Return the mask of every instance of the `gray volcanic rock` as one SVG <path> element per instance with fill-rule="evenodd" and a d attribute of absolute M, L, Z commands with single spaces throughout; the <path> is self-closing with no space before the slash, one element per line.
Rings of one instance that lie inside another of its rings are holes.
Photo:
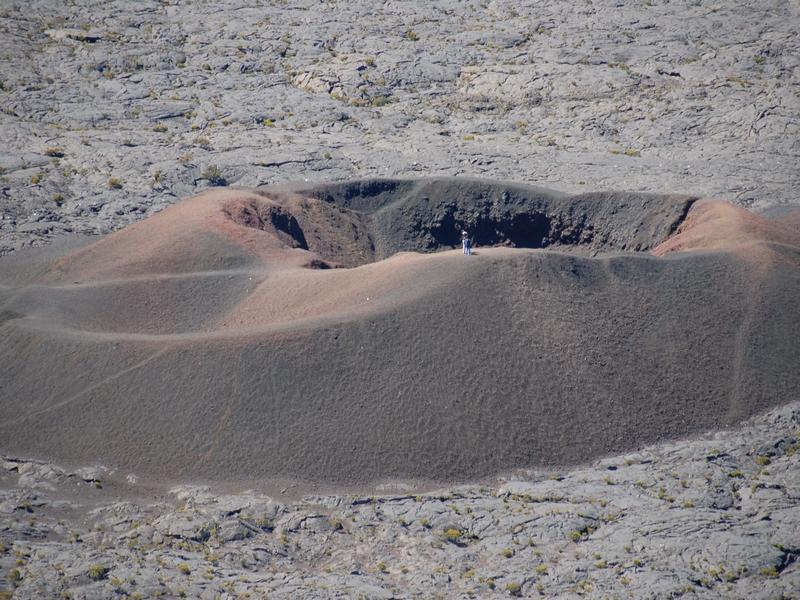
<path fill-rule="evenodd" d="M 85 489 L 75 478 L 61 479 L 53 490 L 30 490 L 19 474 L 27 462 L 6 458 L 0 471 L 0 590 L 19 598 L 49 597 L 102 598 L 111 596 L 225 598 L 241 597 L 326 598 L 358 594 L 370 598 L 556 597 L 717 598 L 789 598 L 796 597 L 800 546 L 800 464 L 800 405 L 793 403 L 729 430 L 618 455 L 572 471 L 522 471 L 475 485 L 432 491 L 420 482 L 387 481 L 379 487 L 409 489 L 404 494 L 316 494 L 278 502 L 257 492 L 222 493 L 207 486 L 182 485 L 171 488 L 164 501 L 116 502 L 115 494 L 144 495 L 114 471 L 107 475 L 113 490 Z M 781 455 L 762 456 L 760 449 L 784 441 Z M 85 505 L 62 499 L 79 491 Z M 715 506 L 722 493 L 732 499 L 726 506 Z M 40 463 L 41 469 L 64 473 L 58 466 Z"/>
<path fill-rule="evenodd" d="M 534 3 L 393 2 L 296 2 L 291 6 L 262 2 L 121 2 L 39 0 L 0 8 L 0 167 L 0 254 L 64 234 L 104 234 L 146 217 L 219 181 L 251 187 L 297 180 L 330 181 L 359 177 L 474 176 L 541 184 L 564 192 L 629 190 L 714 196 L 755 208 L 798 203 L 798 77 L 798 6 L 790 1 L 699 3 L 693 0 L 656 1 L 636 4 L 597 0 L 578 7 L 548 0 Z M 210 165 L 220 171 L 221 180 L 203 175 Z"/>
<path fill-rule="evenodd" d="M 338 182 L 361 178 L 478 177 L 544 186 L 564 195 L 588 192 L 605 211 L 617 190 L 727 199 L 799 228 L 800 8 L 793 2 L 654 0 L 637 4 L 605 0 L 586 2 L 371 2 L 162 1 L 34 0 L 0 5 L 0 255 L 55 240 L 74 249 L 146 218 L 201 190 L 223 184 L 255 188 L 266 184 Z M 195 597 L 200 598 L 463 597 L 798 597 L 799 481 L 796 403 L 734 429 L 618 455 L 572 471 L 521 471 L 504 480 L 432 492 L 419 482 L 389 480 L 371 491 L 276 501 L 257 492 L 186 485 L 163 490 L 143 476 L 79 460 L 63 466 L 19 455 L 0 460 L 0 595 L 21 598 Z M 746 371 L 754 354 L 766 349 L 793 366 L 792 346 L 771 344 L 767 331 L 750 322 L 749 337 L 734 350 L 744 406 L 771 385 L 784 387 L 769 401 L 796 396 L 792 372 L 777 361 L 766 371 Z M 174 283 L 174 296 L 193 295 L 228 309 L 218 292 L 224 285 L 231 303 L 250 291 L 249 274 Z M 144 285 L 131 305 L 140 317 L 132 331 L 159 320 L 182 332 L 198 332 L 210 323 L 191 311 L 154 310 Z M 395 223 L 420 224 L 414 235 L 389 241 L 416 249 L 439 244 L 432 232 L 451 215 L 433 204 L 433 213 L 390 214 Z M 86 365 L 128 368 L 147 355 L 102 343 Z M 101 315 L 86 304 L 78 318 L 109 324 L 119 317 L 117 300 L 131 300 L 130 287 L 109 298 Z M 14 327 L 27 309 L 65 306 L 34 292 L 23 310 L 0 311 L 0 326 Z M 5 271 L 28 276 L 51 264 L 48 256 L 26 257 Z M 549 275 L 576 276 L 589 258 L 575 250 Z M 498 222 L 491 208 L 487 214 L 457 213 L 470 226 Z M 56 365 L 79 366 L 84 358 L 73 345 Z M 763 288 L 783 311 L 795 296 L 776 296 L 772 279 Z M 578 427 L 567 438 L 580 452 L 591 442 Z M 609 259 L 609 271 L 623 282 L 635 274 Z M 708 377 L 720 376 L 714 359 L 694 365 Z M 34 336 L 11 352 L 17 359 L 43 340 Z M 705 390 L 699 389 L 691 407 L 707 417 Z M 738 319 L 727 303 L 719 309 L 725 327 Z M 48 393 L 26 393 L 25 406 L 48 400 Z M 562 323 L 574 323 L 572 304 L 564 304 Z M 16 292 L 1 285 L 0 303 L 9 303 Z M 70 280 L 65 296 L 90 289 Z M 51 371 L 29 362 L 34 380 Z M 90 402 L 86 414 L 102 421 L 103 412 Z M 791 318 L 781 335 L 798 338 Z M 9 392 L 9 380 L 0 377 L 0 400 Z M 154 437 L 169 438 L 176 430 L 164 426 Z M 746 299 L 757 312 L 761 294 Z M 75 390 L 95 385 L 78 377 Z M 361 262 L 374 260 L 366 243 Z M 30 429 L 42 435 L 43 416 Z M 137 431 L 153 436 L 152 422 Z M 334 249 L 316 248 L 333 261 Z"/>

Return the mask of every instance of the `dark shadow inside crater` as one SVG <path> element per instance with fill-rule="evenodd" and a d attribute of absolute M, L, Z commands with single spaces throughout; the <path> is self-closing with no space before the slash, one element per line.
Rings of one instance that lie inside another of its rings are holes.
<path fill-rule="evenodd" d="M 543 188 L 514 183 L 461 178 L 438 178 L 418 180 L 369 180 L 322 184 L 308 184 L 259 189 L 258 193 L 281 205 L 295 220 L 297 226 L 271 222 L 276 229 L 289 233 L 293 239 L 307 240 L 307 248 L 326 260 L 348 266 L 356 266 L 383 259 L 401 251 L 429 253 L 460 248 L 462 231 L 467 231 L 475 247 L 509 247 L 557 250 L 591 255 L 612 251 L 648 251 L 667 239 L 678 227 L 697 198 L 683 195 L 663 195 L 629 192 L 599 192 L 571 196 Z"/>
<path fill-rule="evenodd" d="M 237 224 L 263 231 L 272 231 L 287 245 L 294 248 L 308 249 L 308 245 L 303 232 L 296 219 L 287 209 L 282 206 L 271 203 L 246 201 L 244 202 L 232 202 L 223 208 L 223 212 L 233 221 Z"/>

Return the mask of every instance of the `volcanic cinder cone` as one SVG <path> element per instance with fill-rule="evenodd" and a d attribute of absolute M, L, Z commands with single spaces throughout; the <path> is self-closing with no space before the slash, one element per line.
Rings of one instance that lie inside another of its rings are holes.
<path fill-rule="evenodd" d="M 461 178 L 211 190 L 73 253 L 49 260 L 4 259 L 0 268 L 0 450 L 70 462 L 102 461 L 154 478 L 217 479 L 293 477 L 330 482 L 366 482 L 388 477 L 456 481 L 523 467 L 574 464 L 662 440 L 723 427 L 797 397 L 800 382 L 800 231 L 718 200 L 633 193 L 565 195 L 539 188 Z M 475 249 L 471 257 L 460 252 L 461 230 L 470 232 Z"/>

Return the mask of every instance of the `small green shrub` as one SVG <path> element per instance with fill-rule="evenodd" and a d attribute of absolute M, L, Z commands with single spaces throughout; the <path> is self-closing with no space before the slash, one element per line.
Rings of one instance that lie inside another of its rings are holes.
<path fill-rule="evenodd" d="M 215 186 L 222 186 L 226 185 L 226 181 L 221 170 L 217 166 L 213 165 L 209 165 L 205 170 L 201 176 L 208 181 L 210 185 Z"/>
<path fill-rule="evenodd" d="M 771 578 L 777 578 L 781 575 L 780 574 L 775 566 L 771 569 L 765 569 L 761 571 L 761 575 Z"/>
<path fill-rule="evenodd" d="M 108 185 L 110 189 L 120 189 L 124 188 L 122 183 L 119 179 L 115 178 L 110 178 L 108 181 Z"/>
<path fill-rule="evenodd" d="M 185 575 L 189 575 L 191 573 L 190 569 L 187 565 L 182 563 L 178 565 L 178 571 L 183 574 Z"/>
<path fill-rule="evenodd" d="M 461 531 L 454 529 L 449 529 L 442 533 L 442 538 L 446 541 L 453 543 L 457 543 L 461 541 L 462 537 Z"/>
<path fill-rule="evenodd" d="M 104 579 L 108 573 L 108 569 L 102 565 L 96 565 L 88 568 L 88 576 L 93 580 L 98 581 Z"/>
<path fill-rule="evenodd" d="M 516 597 L 521 596 L 522 590 L 522 586 L 516 582 L 511 582 L 506 587 L 506 591 L 512 596 Z"/>

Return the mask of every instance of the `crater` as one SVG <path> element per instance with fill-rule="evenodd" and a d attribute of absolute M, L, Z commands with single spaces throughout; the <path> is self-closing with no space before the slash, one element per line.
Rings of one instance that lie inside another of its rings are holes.
<path fill-rule="evenodd" d="M 24 265 L 0 261 L 0 436 L 7 451 L 71 462 L 92 460 L 151 477 L 189 480 L 283 478 L 338 484 L 393 479 L 467 482 L 513 470 L 582 464 L 607 455 L 725 427 L 780 403 L 800 388 L 800 308 L 800 231 L 717 199 L 626 192 L 567 195 L 521 184 L 455 178 L 290 185 L 257 189 L 214 188 L 71 253 Z M 477 257 L 465 257 L 457 251 L 463 229 L 474 239 Z"/>
<path fill-rule="evenodd" d="M 475 247 L 504 247 L 548 249 L 593 255 L 610 251 L 649 251 L 667 239 L 679 227 L 697 196 L 632 193 L 591 193 L 571 197 L 551 190 L 524 185 L 459 178 L 423 180 L 377 180 L 257 189 L 266 201 L 283 206 L 294 219 L 300 231 L 290 234 L 294 240 L 307 240 L 307 247 L 326 261 L 353 267 L 385 259 L 398 252 L 432 253 L 460 247 L 463 230 L 468 232 Z M 262 227 L 264 210 L 253 207 L 252 226 Z"/>

